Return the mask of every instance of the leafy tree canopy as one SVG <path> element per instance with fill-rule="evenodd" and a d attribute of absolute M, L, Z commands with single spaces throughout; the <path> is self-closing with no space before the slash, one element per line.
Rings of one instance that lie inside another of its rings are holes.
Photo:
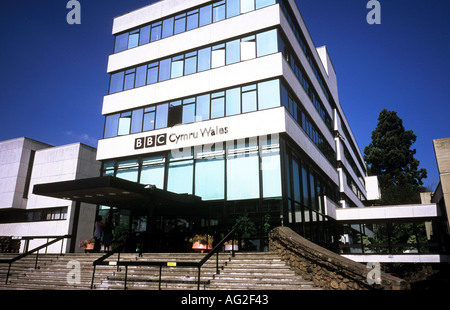
<path fill-rule="evenodd" d="M 380 113 L 376 129 L 372 133 L 372 141 L 364 150 L 364 158 L 368 167 L 368 171 L 369 175 L 377 175 L 379 180 L 383 204 L 394 204 L 415 203 L 420 202 L 420 198 L 417 202 L 423 181 L 427 176 L 427 169 L 419 169 L 419 161 L 414 157 L 416 150 L 411 148 L 416 141 L 417 137 L 412 130 L 405 130 L 402 119 L 398 117 L 397 112 L 384 109 Z"/>

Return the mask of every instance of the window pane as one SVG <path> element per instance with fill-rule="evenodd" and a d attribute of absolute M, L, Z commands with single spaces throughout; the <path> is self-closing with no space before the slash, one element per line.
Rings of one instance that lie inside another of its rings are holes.
<path fill-rule="evenodd" d="M 171 73 L 171 59 L 167 59 L 160 61 L 159 72 L 159 82 L 164 81 L 170 79 Z"/>
<path fill-rule="evenodd" d="M 209 119 L 210 105 L 210 94 L 206 95 L 198 96 L 197 99 L 196 119 L 196 121 L 202 121 L 207 120 Z"/>
<path fill-rule="evenodd" d="M 183 193 L 192 194 L 193 182 L 193 160 L 189 160 L 187 161 L 181 161 L 173 162 L 169 164 L 167 190 L 173 192 L 182 194 Z"/>
<path fill-rule="evenodd" d="M 156 83 L 158 82 L 159 68 L 159 64 L 157 63 L 152 64 L 148 65 L 147 78 L 147 84 L 151 84 Z"/>
<path fill-rule="evenodd" d="M 135 133 L 143 131 L 142 130 L 143 113 L 143 109 L 136 109 L 138 110 L 133 110 L 132 114 L 131 133 Z"/>
<path fill-rule="evenodd" d="M 185 65 L 185 75 L 187 75 L 192 74 L 197 72 L 197 52 L 192 52 L 194 53 L 190 53 L 186 54 Z"/>
<path fill-rule="evenodd" d="M 150 42 L 150 25 L 143 27 L 140 29 L 140 33 L 139 44 L 140 45 L 146 44 Z"/>
<path fill-rule="evenodd" d="M 143 127 L 143 131 L 155 130 L 155 112 L 153 111 L 154 112 L 149 112 L 144 114 Z"/>
<path fill-rule="evenodd" d="M 162 104 L 157 106 L 156 114 L 156 118 L 155 129 L 165 128 L 167 127 L 168 115 L 168 104 L 166 103 L 167 104 Z"/>
<path fill-rule="evenodd" d="M 256 0 L 256 9 L 262 8 L 270 5 L 275 4 L 276 0 Z"/>
<path fill-rule="evenodd" d="M 125 77 L 124 90 L 126 90 L 134 88 L 135 76 L 135 69 L 131 69 L 133 70 L 128 71 L 125 73 Z"/>
<path fill-rule="evenodd" d="M 104 138 L 108 138 L 117 136 L 119 119 L 120 115 L 118 114 L 113 114 L 115 115 L 110 115 L 106 116 L 105 121 Z"/>
<path fill-rule="evenodd" d="M 226 10 L 227 12 L 227 18 L 231 18 L 232 17 L 240 14 L 240 1 L 238 0 L 227 0 L 226 4 L 227 8 Z"/>
<path fill-rule="evenodd" d="M 137 160 L 130 160 L 126 161 L 118 162 L 118 167 L 116 176 L 120 178 L 125 179 L 131 181 L 137 182 L 138 174 L 138 165 Z"/>
<path fill-rule="evenodd" d="M 228 156 L 227 167 L 227 199 L 231 200 L 234 199 L 242 199 L 259 198 L 259 167 L 258 163 L 259 157 L 257 152 L 253 152 L 249 153 L 245 153 L 230 155 Z"/>
<path fill-rule="evenodd" d="M 255 84 L 250 86 L 242 87 L 242 113 L 250 112 L 252 111 L 256 111 L 257 107 L 256 88 Z"/>
<path fill-rule="evenodd" d="M 253 11 L 255 8 L 255 0 L 241 0 L 241 13 L 245 13 L 251 11 Z"/>
<path fill-rule="evenodd" d="M 241 41 L 241 61 L 256 58 L 256 45 L 255 36 L 251 36 L 249 37 L 243 38 Z"/>
<path fill-rule="evenodd" d="M 211 99 L 211 119 L 222 117 L 224 116 L 224 92 L 222 92 L 218 93 L 212 94 Z"/>
<path fill-rule="evenodd" d="M 224 199 L 225 175 L 225 163 L 223 155 L 221 158 L 213 157 L 207 158 L 197 159 L 196 163 L 195 178 L 195 195 L 200 196 L 203 200 Z"/>
<path fill-rule="evenodd" d="M 159 22 L 157 23 L 152 25 L 151 34 L 151 42 L 153 42 L 161 39 L 162 23 L 163 22 Z"/>
<path fill-rule="evenodd" d="M 226 91 L 226 114 L 227 116 L 239 114 L 241 113 L 241 95 L 240 88 L 233 88 L 235 89 L 230 89 Z"/>
<path fill-rule="evenodd" d="M 124 78 L 124 73 L 123 71 L 111 75 L 110 86 L 110 90 L 109 92 L 110 94 L 122 91 L 123 90 Z"/>
<path fill-rule="evenodd" d="M 218 2 L 214 4 L 213 5 L 213 22 L 216 22 L 225 19 L 225 0 L 223 1 Z"/>
<path fill-rule="evenodd" d="M 292 170 L 293 170 L 292 174 L 293 182 L 294 200 L 297 202 L 301 202 L 301 190 L 300 183 L 301 185 L 300 178 L 300 174 L 299 165 L 298 161 L 294 158 L 292 160 Z"/>
<path fill-rule="evenodd" d="M 302 167 L 302 180 L 303 198 L 303 202 L 306 206 L 310 206 L 309 194 L 308 179 L 308 173 L 305 167 Z"/>
<path fill-rule="evenodd" d="M 188 12 L 187 20 L 187 24 L 186 29 L 188 31 L 193 29 L 198 28 L 199 24 L 199 11 L 198 9 L 190 12 Z"/>
<path fill-rule="evenodd" d="M 128 43 L 128 48 L 130 49 L 138 46 L 139 42 L 139 30 L 135 30 L 130 33 Z"/>
<path fill-rule="evenodd" d="M 209 70 L 211 67 L 211 48 L 209 47 L 207 48 L 205 48 L 198 51 L 198 72 L 204 71 L 205 70 Z"/>
<path fill-rule="evenodd" d="M 257 57 L 259 57 L 270 54 L 275 53 L 278 51 L 277 41 L 277 30 L 275 29 L 273 30 L 268 31 L 256 35 L 257 47 Z"/>
<path fill-rule="evenodd" d="M 204 26 L 212 23 L 212 5 L 210 5 L 200 8 L 200 22 L 199 27 Z"/>
<path fill-rule="evenodd" d="M 174 19 L 173 17 L 165 20 L 163 22 L 162 38 L 165 38 L 173 35 Z"/>
<path fill-rule="evenodd" d="M 120 35 L 118 35 L 116 36 L 115 41 L 114 53 L 117 53 L 126 50 L 128 47 L 128 38 L 129 34 L 128 32 Z"/>
<path fill-rule="evenodd" d="M 128 113 L 122 113 L 122 114 L 119 120 L 118 133 L 118 135 L 126 135 L 130 133 L 131 119 L 131 112 L 126 112 Z"/>
<path fill-rule="evenodd" d="M 225 44 L 222 44 L 215 46 L 212 48 L 211 67 L 212 68 L 220 67 L 225 65 Z"/>
<path fill-rule="evenodd" d="M 240 60 L 240 40 L 235 40 L 226 43 L 226 63 L 227 65 L 241 61 Z"/>
<path fill-rule="evenodd" d="M 172 59 L 171 78 L 173 78 L 183 76 L 184 66 L 184 56 L 177 56 L 179 57 L 175 57 Z"/>
<path fill-rule="evenodd" d="M 263 150 L 261 157 L 261 165 L 263 189 L 263 197 L 274 197 L 281 196 L 281 177 L 280 154 L 280 149 L 270 149 L 268 150 Z"/>
<path fill-rule="evenodd" d="M 258 100 L 259 110 L 280 106 L 280 85 L 279 80 L 273 80 L 265 82 L 258 83 Z"/>
<path fill-rule="evenodd" d="M 141 170 L 140 183 L 143 184 L 150 184 L 155 186 L 160 189 L 164 189 L 164 173 L 165 169 L 164 158 L 163 156 L 157 156 L 159 157 L 145 158 L 143 160 L 143 165 Z"/>
<path fill-rule="evenodd" d="M 185 13 L 175 17 L 174 35 L 175 34 L 181 33 L 186 31 L 186 13 Z"/>
<path fill-rule="evenodd" d="M 139 87 L 144 85 L 146 84 L 147 66 L 148 65 L 144 65 L 137 68 L 136 73 L 136 78 L 135 87 Z"/>

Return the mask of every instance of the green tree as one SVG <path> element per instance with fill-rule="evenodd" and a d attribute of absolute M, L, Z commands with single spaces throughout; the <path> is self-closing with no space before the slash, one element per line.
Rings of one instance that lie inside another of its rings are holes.
<path fill-rule="evenodd" d="M 379 204 L 395 204 L 416 203 L 420 203 L 420 191 L 422 191 L 423 179 L 427 177 L 427 173 L 426 169 L 419 169 L 419 161 L 414 157 L 416 150 L 411 148 L 416 141 L 417 137 L 412 130 L 405 130 L 402 119 L 398 117 L 397 112 L 384 109 L 380 113 L 376 129 L 372 133 L 372 141 L 364 150 L 364 158 L 368 167 L 368 174 L 378 176 L 382 198 Z"/>

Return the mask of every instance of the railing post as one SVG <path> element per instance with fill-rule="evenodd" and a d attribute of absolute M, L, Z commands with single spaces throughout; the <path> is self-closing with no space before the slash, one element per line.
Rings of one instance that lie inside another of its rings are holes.
<path fill-rule="evenodd" d="M 90 289 L 92 290 L 94 285 L 94 281 L 96 269 L 96 265 L 94 264 L 93 272 L 92 276 L 91 285 Z"/>
<path fill-rule="evenodd" d="M 125 275 L 124 286 L 124 290 L 127 290 L 127 278 L 128 266 L 129 265 L 125 264 Z"/>
<path fill-rule="evenodd" d="M 160 264 L 159 279 L 159 290 L 161 290 L 162 275 L 162 264 Z"/>
<path fill-rule="evenodd" d="M 5 284 L 6 286 L 8 284 L 9 274 L 10 276 L 10 271 L 12 263 L 11 261 L 9 264 L 9 265 L 7 274 Z"/>
<path fill-rule="evenodd" d="M 37 269 L 38 259 L 39 253 L 39 249 L 36 253 L 35 268 L 33 269 Z"/>
<path fill-rule="evenodd" d="M 200 284 L 201 270 L 201 265 L 199 265 L 198 268 L 198 288 L 196 289 L 200 290 Z"/>

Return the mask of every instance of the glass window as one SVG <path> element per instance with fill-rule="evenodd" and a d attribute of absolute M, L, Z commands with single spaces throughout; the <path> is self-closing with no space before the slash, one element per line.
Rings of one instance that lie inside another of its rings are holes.
<path fill-rule="evenodd" d="M 169 108 L 168 103 L 164 103 L 166 104 L 161 104 L 157 106 L 156 114 L 156 118 L 155 129 L 167 128 L 168 116 L 168 112 Z"/>
<path fill-rule="evenodd" d="M 199 24 L 199 10 L 197 9 L 198 10 L 194 10 L 187 13 L 187 21 L 186 30 L 188 31 L 193 29 L 198 28 Z"/>
<path fill-rule="evenodd" d="M 171 58 L 170 58 L 168 59 L 167 59 L 160 61 L 159 70 L 159 82 L 164 81 L 170 79 L 171 75 Z"/>
<path fill-rule="evenodd" d="M 235 41 L 230 41 L 226 43 L 226 63 L 227 65 L 239 62 L 240 60 L 240 40 L 233 40 Z"/>
<path fill-rule="evenodd" d="M 147 66 L 148 65 L 144 65 L 137 68 L 136 72 L 136 76 L 135 87 L 138 87 L 143 86 L 146 84 Z"/>
<path fill-rule="evenodd" d="M 122 161 L 118 162 L 118 166 L 116 176 L 123 179 L 131 181 L 137 182 L 138 178 L 138 172 L 139 168 L 138 163 L 136 159 L 132 159 L 134 160 L 130 160 Z"/>
<path fill-rule="evenodd" d="M 186 31 L 186 13 L 182 14 L 181 14 L 175 17 L 174 31 L 174 35 L 175 34 L 181 33 Z"/>
<path fill-rule="evenodd" d="M 232 149 L 228 151 L 227 170 L 227 200 L 240 199 L 244 199 L 259 198 L 259 157 L 257 151 L 245 151 L 242 145 L 238 144 L 237 149 Z"/>
<path fill-rule="evenodd" d="M 256 9 L 262 8 L 270 5 L 275 4 L 276 0 L 256 0 Z"/>
<path fill-rule="evenodd" d="M 171 78 L 173 78 L 183 76 L 184 68 L 184 55 L 179 56 L 175 57 L 172 59 Z"/>
<path fill-rule="evenodd" d="M 210 114 L 210 95 L 208 94 L 206 95 L 197 96 L 197 98 L 196 119 L 194 120 L 199 121 L 209 120 Z"/>
<path fill-rule="evenodd" d="M 117 53 L 126 50 L 128 47 L 128 38 L 129 34 L 128 32 L 120 35 L 118 35 L 116 36 L 115 41 L 114 53 Z"/>
<path fill-rule="evenodd" d="M 172 127 L 174 126 L 182 123 L 182 111 L 181 100 L 176 101 L 170 102 L 169 107 L 168 123 L 167 125 L 168 127 Z"/>
<path fill-rule="evenodd" d="M 308 172 L 305 167 L 302 167 L 302 180 L 303 198 L 303 202 L 306 206 L 310 206 L 309 194 L 308 177 Z"/>
<path fill-rule="evenodd" d="M 145 26 L 140 29 L 139 45 L 143 45 L 149 43 L 150 41 L 150 25 L 146 26 Z"/>
<path fill-rule="evenodd" d="M 250 112 L 258 110 L 257 109 L 257 101 L 256 88 L 256 84 L 251 85 L 242 87 L 242 113 Z"/>
<path fill-rule="evenodd" d="M 213 47 L 212 48 L 211 67 L 212 68 L 220 67 L 225 65 L 225 44 L 221 44 Z"/>
<path fill-rule="evenodd" d="M 196 52 L 187 53 L 185 56 L 185 70 L 184 74 L 187 75 L 192 74 L 197 72 L 197 52 L 195 51 Z"/>
<path fill-rule="evenodd" d="M 155 186 L 160 189 L 164 189 L 164 184 L 165 160 L 164 156 L 154 156 L 156 157 L 143 158 L 142 162 L 142 166 L 140 180 L 140 184 L 150 184 Z"/>
<path fill-rule="evenodd" d="M 244 13 L 249 12 L 255 10 L 255 0 L 241 0 L 241 13 Z"/>
<path fill-rule="evenodd" d="M 134 67 L 133 69 L 127 70 L 125 73 L 125 79 L 124 86 L 124 90 L 128 90 L 134 88 L 135 76 L 136 70 Z"/>
<path fill-rule="evenodd" d="M 213 22 L 217 22 L 221 20 L 225 19 L 225 0 L 221 1 L 220 1 L 213 4 Z"/>
<path fill-rule="evenodd" d="M 131 131 L 131 133 L 137 133 L 142 131 L 143 113 L 144 110 L 142 109 L 137 109 L 132 111 Z"/>
<path fill-rule="evenodd" d="M 124 112 L 126 113 L 122 113 L 119 120 L 118 131 L 118 135 L 126 135 L 130 133 L 131 119 L 131 112 Z"/>
<path fill-rule="evenodd" d="M 195 98 L 191 98 L 183 100 L 183 104 L 182 121 L 183 124 L 192 123 L 195 121 Z"/>
<path fill-rule="evenodd" d="M 275 53 L 278 51 L 277 41 L 277 30 L 273 29 L 256 35 L 257 49 L 257 57 L 259 57 L 270 54 Z"/>
<path fill-rule="evenodd" d="M 310 177 L 310 186 L 311 202 L 311 206 L 312 210 L 317 210 L 317 205 L 315 189 L 315 178 L 313 174 L 311 172 Z"/>
<path fill-rule="evenodd" d="M 151 35 L 151 42 L 153 42 L 161 39 L 162 29 L 162 22 L 158 22 L 154 24 L 152 24 Z"/>
<path fill-rule="evenodd" d="M 106 161 L 108 162 L 104 162 L 103 169 L 103 175 L 114 175 L 115 165 L 115 161 Z"/>
<path fill-rule="evenodd" d="M 155 107 L 144 108 L 143 125 L 143 131 L 155 130 L 155 117 L 156 111 Z"/>
<path fill-rule="evenodd" d="M 301 202 L 301 188 L 300 183 L 301 185 L 300 176 L 300 170 L 299 162 L 294 158 L 292 158 L 292 180 L 294 195 L 294 200 L 297 202 Z"/>
<path fill-rule="evenodd" d="M 117 136 L 119 119 L 120 115 L 121 114 L 113 114 L 115 115 L 110 115 L 106 116 L 105 121 L 104 138 L 108 138 Z"/>
<path fill-rule="evenodd" d="M 258 83 L 258 106 L 259 110 L 261 110 L 280 106 L 280 84 L 278 79 L 270 81 Z"/>
<path fill-rule="evenodd" d="M 200 10 L 200 20 L 199 27 L 204 26 L 212 23 L 212 5 L 208 5 L 204 7 L 201 7 Z"/>
<path fill-rule="evenodd" d="M 129 35 L 128 45 L 128 49 L 130 49 L 138 46 L 139 42 L 139 30 L 133 30 L 135 31 L 131 31 Z"/>
<path fill-rule="evenodd" d="M 162 38 L 165 38 L 173 35 L 174 27 L 174 18 L 172 17 L 173 18 L 169 18 L 163 21 L 162 36 Z"/>
<path fill-rule="evenodd" d="M 109 92 L 110 94 L 122 91 L 123 90 L 124 78 L 124 71 L 123 71 L 111 75 L 110 84 L 110 90 Z"/>
<path fill-rule="evenodd" d="M 229 116 L 239 114 L 241 113 L 241 93 L 240 88 L 233 88 L 235 89 L 230 89 L 226 91 L 226 115 Z"/>
<path fill-rule="evenodd" d="M 148 65 L 147 76 L 147 84 L 151 84 L 156 83 L 158 82 L 159 68 L 159 63 L 157 62 Z"/>
<path fill-rule="evenodd" d="M 167 183 L 167 190 L 176 193 L 184 194 L 182 193 L 192 194 L 193 186 L 193 160 L 189 160 L 185 161 L 181 161 L 171 162 L 169 165 Z"/>
<path fill-rule="evenodd" d="M 207 48 L 205 48 L 198 51 L 198 72 L 204 71 L 205 70 L 209 70 L 211 67 L 211 48 L 209 47 Z"/>
<path fill-rule="evenodd" d="M 195 169 L 195 195 L 202 197 L 203 200 L 224 199 L 225 181 L 225 162 L 223 154 L 222 156 L 215 156 L 207 157 L 203 156 L 202 158 L 196 160 Z"/>
<path fill-rule="evenodd" d="M 211 94 L 211 119 L 222 117 L 224 116 L 224 92 L 219 92 Z"/>
<path fill-rule="evenodd" d="M 252 59 L 256 57 L 256 43 L 255 36 L 253 35 L 248 37 L 241 39 L 241 61 Z"/>
<path fill-rule="evenodd" d="M 240 14 L 240 1 L 238 0 L 227 0 L 226 3 L 226 12 L 227 18 L 230 18 L 236 16 Z"/>
<path fill-rule="evenodd" d="M 280 151 L 278 147 L 277 149 L 273 149 L 263 150 L 261 156 L 262 186 L 263 184 L 263 197 L 276 197 L 281 196 L 281 176 L 280 155 Z"/>

